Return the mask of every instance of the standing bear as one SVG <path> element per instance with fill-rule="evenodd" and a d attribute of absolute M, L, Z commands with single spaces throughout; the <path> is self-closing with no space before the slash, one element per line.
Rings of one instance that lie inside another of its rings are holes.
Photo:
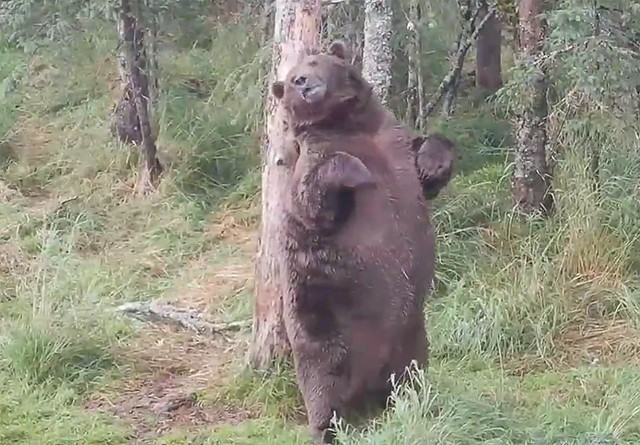
<path fill-rule="evenodd" d="M 286 331 L 291 344 L 298 384 L 305 403 L 310 431 L 315 443 L 330 443 L 329 426 L 334 411 L 339 415 L 362 406 L 368 401 L 385 401 L 391 390 L 391 375 L 401 376 L 413 360 L 423 367 L 428 363 L 428 352 L 423 303 L 434 276 L 435 238 L 429 219 L 428 203 L 416 170 L 416 153 L 424 142 L 413 137 L 375 97 L 370 86 L 353 66 L 346 62 L 343 43 L 334 42 L 327 53 L 307 56 L 287 74 L 286 80 L 272 84 L 272 93 L 286 108 L 289 127 L 301 149 L 289 184 L 287 212 L 283 229 L 286 235 L 284 266 L 284 315 Z"/>

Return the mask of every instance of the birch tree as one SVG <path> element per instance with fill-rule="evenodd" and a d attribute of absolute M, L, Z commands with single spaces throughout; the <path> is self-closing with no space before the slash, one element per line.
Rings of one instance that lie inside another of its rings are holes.
<path fill-rule="evenodd" d="M 256 261 L 256 280 L 253 325 L 253 336 L 249 354 L 250 364 L 255 368 L 266 368 L 276 359 L 289 355 L 290 349 L 284 326 L 281 278 L 284 239 L 281 234 L 284 206 L 284 192 L 286 183 L 292 172 L 295 160 L 286 135 L 286 126 L 284 110 L 269 93 L 266 106 L 267 123 L 266 138 L 262 154 L 262 215 L 259 246 Z M 320 49 L 321 21 L 321 0 L 275 0 L 275 11 L 272 81 L 285 79 L 287 72 L 305 56 Z"/>
<path fill-rule="evenodd" d="M 520 47 L 518 64 L 525 68 L 531 77 L 529 82 L 523 83 L 521 93 L 525 104 L 515 122 L 516 143 L 515 166 L 512 179 L 512 194 L 515 206 L 524 213 L 549 212 L 552 206 L 551 179 L 546 157 L 547 136 L 546 127 L 548 111 L 547 95 L 548 81 L 544 64 L 543 46 L 545 38 L 545 22 L 542 16 L 546 6 L 546 0 L 522 0 L 519 7 L 519 33 Z"/>
<path fill-rule="evenodd" d="M 387 104 L 392 75 L 391 71 L 393 54 L 391 43 L 393 14 L 391 0 L 365 0 L 364 42 L 362 68 L 363 77 L 372 85 L 374 92 L 383 104 Z"/>

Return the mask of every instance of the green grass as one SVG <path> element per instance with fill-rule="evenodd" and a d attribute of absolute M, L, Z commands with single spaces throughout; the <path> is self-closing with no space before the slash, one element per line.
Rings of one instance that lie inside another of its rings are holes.
<path fill-rule="evenodd" d="M 243 368 L 249 332 L 229 333 L 227 339 L 201 340 L 157 330 L 114 314 L 115 307 L 124 302 L 162 298 L 200 309 L 220 322 L 250 319 L 252 308 L 253 240 L 259 218 L 259 143 L 263 77 L 259 62 L 269 59 L 268 48 L 261 50 L 244 27 L 216 26 L 205 45 L 184 46 L 187 34 L 166 39 L 160 62 L 162 93 L 156 118 L 159 128 L 159 150 L 167 170 L 157 194 L 141 200 L 130 193 L 137 169 L 137 152 L 114 142 L 108 132 L 110 111 L 115 97 L 115 37 L 111 25 L 94 20 L 90 31 L 76 35 L 62 48 L 44 47 L 32 54 L 0 46 L 0 444 L 127 444 L 139 440 L 160 444 L 307 444 L 303 407 L 290 366 L 284 365 L 270 373 L 254 373 Z M 637 369 L 638 325 L 640 319 L 638 166 L 629 161 L 636 149 L 633 121 L 620 123 L 604 115 L 569 122 L 558 137 L 564 153 L 555 178 L 559 210 L 547 221 L 527 220 L 512 213 L 508 187 L 511 140 L 509 123 L 496 116 L 489 103 L 473 108 L 462 101 L 453 120 L 430 122 L 430 127 L 455 139 L 462 153 L 457 177 L 435 203 L 434 220 L 438 236 L 437 288 L 426 306 L 432 360 L 427 375 L 417 372 L 410 386 L 398 388 L 393 409 L 359 430 L 341 426 L 340 444 L 629 444 L 640 442 L 640 373 Z M 150 403 L 126 412 L 126 399 L 162 390 L 182 392 L 197 388 L 199 409 L 208 414 L 207 421 L 195 424 L 177 415 L 161 430 Z M 602 182 L 599 194 L 592 192 L 585 154 L 592 145 L 602 149 Z M 99 410 L 89 401 L 107 400 Z"/>

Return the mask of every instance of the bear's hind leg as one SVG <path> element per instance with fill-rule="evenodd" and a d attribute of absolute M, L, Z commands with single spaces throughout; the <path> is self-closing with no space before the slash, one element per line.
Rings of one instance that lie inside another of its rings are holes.
<path fill-rule="evenodd" d="M 298 385 L 303 397 L 307 413 L 309 431 L 315 444 L 333 443 L 333 435 L 330 429 L 331 425 L 331 420 L 335 412 L 339 418 L 343 413 L 344 397 L 348 388 L 348 372 L 346 358 L 346 348 L 335 345 L 326 344 L 312 352 L 307 347 L 305 352 L 296 354 L 295 347 L 293 352 L 296 357 L 296 370 Z"/>

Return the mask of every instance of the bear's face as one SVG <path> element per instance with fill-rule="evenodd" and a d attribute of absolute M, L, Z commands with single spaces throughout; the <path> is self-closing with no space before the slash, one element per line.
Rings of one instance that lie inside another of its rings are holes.
<path fill-rule="evenodd" d="M 372 94 L 372 88 L 362 77 L 355 67 L 346 62 L 344 45 L 340 42 L 335 42 L 330 46 L 328 54 L 311 55 L 306 57 L 288 73 L 285 80 L 275 82 L 272 86 L 272 92 L 277 100 L 282 100 L 290 116 L 293 126 L 297 128 L 343 118 L 349 113 L 357 109 L 368 102 Z"/>

